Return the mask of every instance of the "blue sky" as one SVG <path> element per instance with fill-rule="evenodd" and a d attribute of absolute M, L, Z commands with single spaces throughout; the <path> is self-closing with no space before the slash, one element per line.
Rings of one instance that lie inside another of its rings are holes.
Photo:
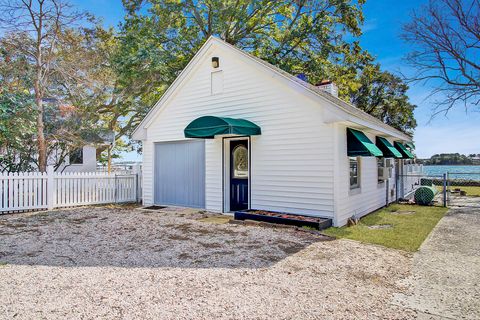
<path fill-rule="evenodd" d="M 447 116 L 439 115 L 431 119 L 434 106 L 434 99 L 427 99 L 431 88 L 420 84 L 412 84 L 409 92 L 409 96 L 412 102 L 418 106 L 415 114 L 418 124 L 414 137 L 416 147 L 417 156 L 421 158 L 429 157 L 436 153 L 444 153 L 457 152 L 466 154 L 473 153 L 480 153 L 479 143 L 474 141 L 480 137 L 480 112 L 471 111 L 467 113 L 464 108 L 459 107 L 450 111 Z M 403 58 L 412 48 L 400 39 L 401 26 L 408 21 L 412 10 L 417 9 L 428 1 L 422 0 L 405 0 L 401 1 L 381 0 L 367 0 L 364 10 L 365 20 L 364 33 L 361 39 L 361 45 L 373 54 L 381 64 L 383 69 L 396 73 L 401 72 L 408 75 L 413 71 L 403 62 Z M 120 0 L 74 0 L 72 3 L 102 18 L 106 26 L 115 26 L 123 19 L 124 11 Z M 137 155 L 131 153 L 125 156 L 125 160 L 132 160 L 139 159 Z"/>

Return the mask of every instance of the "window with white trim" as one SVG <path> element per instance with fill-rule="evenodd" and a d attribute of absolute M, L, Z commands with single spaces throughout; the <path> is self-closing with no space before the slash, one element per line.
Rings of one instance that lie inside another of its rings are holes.
<path fill-rule="evenodd" d="M 69 156 L 69 160 L 70 164 L 83 164 L 83 148 L 78 148 L 80 149 L 76 149 L 70 152 Z"/>
<path fill-rule="evenodd" d="M 384 176 L 383 176 L 385 168 L 385 159 L 383 158 L 377 158 L 377 162 L 378 182 L 379 184 L 384 182 Z"/>
<path fill-rule="evenodd" d="M 360 188 L 360 167 L 359 158 L 357 157 L 349 157 L 349 161 L 350 171 L 349 169 L 350 175 L 350 189 Z"/>

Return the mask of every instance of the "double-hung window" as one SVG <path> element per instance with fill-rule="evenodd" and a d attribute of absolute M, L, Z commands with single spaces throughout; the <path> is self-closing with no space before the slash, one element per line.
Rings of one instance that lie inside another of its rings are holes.
<path fill-rule="evenodd" d="M 350 189 L 360 188 L 360 173 L 359 158 L 357 157 L 349 157 L 350 173 Z"/>
<path fill-rule="evenodd" d="M 385 163 L 385 159 L 383 158 L 377 158 L 377 165 L 378 179 L 378 183 L 383 183 L 385 179 L 384 178 Z"/>

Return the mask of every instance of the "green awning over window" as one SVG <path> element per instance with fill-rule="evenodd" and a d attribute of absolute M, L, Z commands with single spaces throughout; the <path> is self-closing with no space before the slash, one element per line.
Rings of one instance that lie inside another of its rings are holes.
<path fill-rule="evenodd" d="M 384 157 L 395 158 L 402 158 L 402 154 L 386 139 L 382 137 L 376 137 L 376 146 L 381 150 L 384 155 Z"/>
<path fill-rule="evenodd" d="M 401 143 L 397 142 L 394 142 L 394 146 L 401 152 L 403 160 L 404 159 L 414 159 L 414 155 Z"/>
<path fill-rule="evenodd" d="M 347 127 L 347 154 L 352 157 L 363 156 L 367 157 L 369 156 L 382 157 L 383 155 L 382 151 L 371 141 L 368 138 L 363 132 L 353 129 Z"/>
<path fill-rule="evenodd" d="M 406 141 L 405 146 L 411 150 L 414 150 L 415 149 L 415 145 L 411 142 L 407 142 Z"/>
<path fill-rule="evenodd" d="M 197 138 L 212 139 L 216 135 L 230 134 L 250 136 L 251 135 L 260 135 L 261 131 L 260 127 L 253 123 L 247 120 L 212 116 L 203 116 L 192 121 L 184 130 L 184 134 L 186 138 Z"/>

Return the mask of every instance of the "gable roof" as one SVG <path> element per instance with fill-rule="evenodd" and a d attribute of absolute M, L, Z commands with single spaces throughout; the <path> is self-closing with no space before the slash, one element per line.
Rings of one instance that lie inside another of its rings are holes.
<path fill-rule="evenodd" d="M 326 100 L 337 107 L 342 111 L 354 117 L 365 121 L 393 133 L 398 137 L 411 142 L 411 136 L 385 123 L 377 118 L 350 104 L 339 98 L 334 96 L 323 90 L 259 58 L 226 42 L 213 36 L 208 39 L 162 96 L 134 131 L 133 134 L 134 139 L 136 135 L 141 129 L 145 129 L 158 111 L 162 108 L 163 103 L 170 97 L 178 86 L 186 77 L 189 72 L 214 43 L 221 45 L 235 51 L 240 54 L 260 64 L 270 71 L 280 75 L 288 80 L 301 86 L 309 91 L 322 100 Z"/>

